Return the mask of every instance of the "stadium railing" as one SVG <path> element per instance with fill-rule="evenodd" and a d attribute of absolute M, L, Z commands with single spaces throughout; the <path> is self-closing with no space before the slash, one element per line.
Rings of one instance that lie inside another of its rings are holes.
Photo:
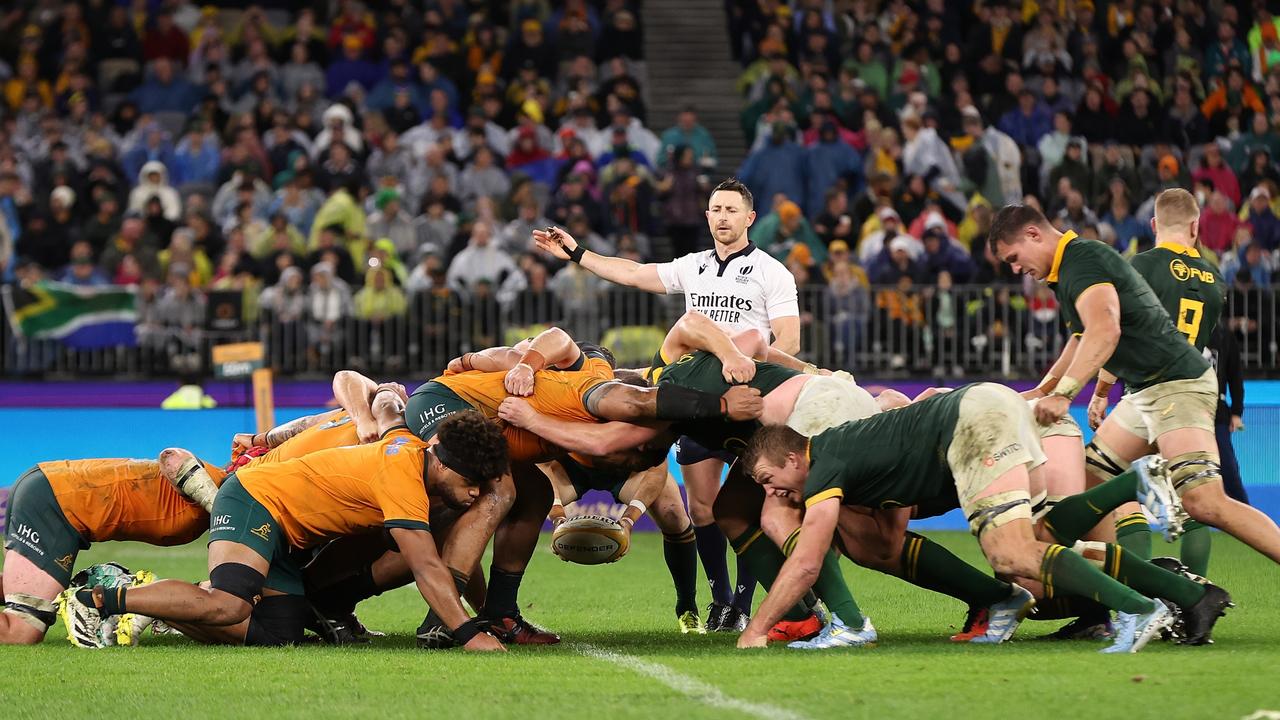
<path fill-rule="evenodd" d="M 175 328 L 139 328 L 137 346 L 75 349 L 54 340 L 19 338 L 7 319 L 0 323 L 0 376 L 72 379 L 82 376 L 103 377 L 203 376 L 210 373 L 210 348 L 217 344 L 257 339 L 265 343 L 268 364 L 284 377 L 321 377 L 343 367 L 400 377 L 431 376 L 460 353 L 496 345 L 509 345 L 555 324 L 577 338 L 611 346 L 623 367 L 645 367 L 685 305 L 682 296 L 656 296 L 625 288 L 593 289 L 573 299 L 526 292 L 502 302 L 491 296 L 465 296 L 449 291 L 428 291 L 410 295 L 405 314 L 381 320 L 341 319 L 327 326 L 305 318 L 288 321 L 265 310 L 249 321 L 219 312 L 216 293 L 209 296 L 209 320 L 195 333 Z M 823 367 L 848 369 L 879 377 L 953 377 L 1038 378 L 1059 352 L 1066 337 L 1051 297 L 1024 294 L 1021 285 L 1007 286 L 958 286 L 946 291 L 885 286 L 858 287 L 842 293 L 825 286 L 805 286 L 800 291 L 802 358 Z M 1280 369 L 1277 350 L 1278 293 L 1270 288 L 1231 291 L 1223 318 L 1236 332 L 1248 376 L 1275 376 Z"/>

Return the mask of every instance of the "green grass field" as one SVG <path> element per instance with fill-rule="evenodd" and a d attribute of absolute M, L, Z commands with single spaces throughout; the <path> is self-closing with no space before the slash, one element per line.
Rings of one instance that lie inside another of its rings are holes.
<path fill-rule="evenodd" d="M 5 678 L 0 694 L 0 718 L 95 717 L 432 717 L 453 720 L 476 717 L 548 718 L 607 717 L 947 718 L 1036 717 L 1069 718 L 1241 718 L 1261 709 L 1280 710 L 1280 605 L 1276 567 L 1225 536 L 1216 535 L 1211 576 L 1233 593 L 1237 606 L 1219 624 L 1214 646 L 1194 648 L 1154 643 L 1137 656 L 1103 656 L 1093 642 L 1058 643 L 1036 640 L 1062 622 L 1025 622 L 1013 643 L 992 647 L 954 645 L 945 639 L 963 619 L 963 608 L 952 600 L 846 564 L 846 575 L 881 636 L 879 648 L 804 655 L 781 647 L 737 652 L 732 635 L 682 636 L 674 629 L 673 595 L 657 535 L 638 536 L 628 557 L 613 566 L 581 567 L 562 563 L 547 550 L 546 537 L 527 575 L 521 598 L 525 615 L 561 633 L 565 641 L 556 647 L 516 648 L 502 656 L 416 650 L 412 638 L 425 606 L 412 588 L 389 593 L 360 606 L 365 624 L 389 633 L 372 646 L 339 648 L 312 646 L 276 650 L 202 647 L 180 638 L 146 638 L 143 647 L 88 651 L 70 647 L 60 624 L 39 647 L 0 648 Z M 164 550 L 133 544 L 102 544 L 81 556 L 80 565 L 110 559 L 170 577 L 203 578 L 203 544 Z M 974 541 L 961 533 L 935 533 L 934 537 L 973 562 L 980 561 Z"/>

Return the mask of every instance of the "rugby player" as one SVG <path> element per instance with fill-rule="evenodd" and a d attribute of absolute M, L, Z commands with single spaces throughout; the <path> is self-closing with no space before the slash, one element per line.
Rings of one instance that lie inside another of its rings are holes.
<path fill-rule="evenodd" d="M 1180 188 L 1172 188 L 1157 195 L 1151 225 L 1157 240 L 1156 247 L 1132 258 L 1131 265 L 1147 282 L 1178 329 L 1195 349 L 1203 353 L 1219 320 L 1228 286 L 1215 267 L 1198 252 L 1199 208 L 1194 196 Z M 1123 398 L 1112 413 L 1112 422 L 1104 423 L 1110 386 L 1117 380 L 1103 368 L 1089 404 L 1089 422 L 1098 431 L 1091 443 L 1090 473 L 1098 483 L 1111 479 L 1138 458 L 1154 452 L 1153 441 L 1143 417 L 1130 397 Z M 1151 557 L 1150 533 L 1146 519 L 1137 504 L 1122 505 L 1116 525 L 1117 544 L 1142 557 Z M 1209 528 L 1192 520 L 1185 525 L 1180 544 L 1181 561 L 1191 573 L 1207 576 L 1212 537 Z"/>
<path fill-rule="evenodd" d="M 54 599 L 69 585 L 77 554 L 97 541 L 138 541 L 160 546 L 183 545 L 196 539 L 208 528 L 209 513 L 177 491 L 161 470 L 161 463 L 155 460 L 90 459 L 38 463 L 17 480 L 7 500 L 4 574 L 0 576 L 0 593 L 5 598 L 4 612 L 0 614 L 0 644 L 38 644 L 55 620 Z M 215 466 L 201 463 L 215 487 L 221 484 L 226 474 Z M 82 629 L 69 626 L 69 631 L 79 633 Z"/>
<path fill-rule="evenodd" d="M 242 468 L 227 478 L 215 501 L 210 527 L 208 588 L 175 580 L 164 580 L 132 590 L 93 588 L 76 593 L 79 600 L 96 608 L 104 617 L 130 612 L 161 618 L 192 638 L 216 641 L 225 639 L 228 628 L 250 646 L 298 643 L 311 612 L 305 601 L 300 569 L 289 554 L 291 549 L 309 549 L 334 538 L 386 529 L 412 571 L 421 594 L 447 623 L 458 642 L 468 650 L 499 650 L 502 644 L 486 632 L 483 623 L 467 616 L 430 534 L 428 492 L 459 508 L 473 503 L 483 480 L 502 473 L 507 465 L 505 441 L 498 429 L 477 413 L 460 413 L 440 425 L 433 443 L 420 441 L 402 425 L 402 405 L 392 392 L 382 392 L 374 400 L 373 411 L 379 419 L 383 440 L 370 444 L 324 450 L 286 461 Z M 268 602 L 274 606 L 272 613 L 260 612 Z"/>
<path fill-rule="evenodd" d="M 717 388 L 746 373 L 729 369 L 745 362 L 756 367 L 748 383 L 764 391 L 765 411 L 760 420 L 766 424 L 785 423 L 806 434 L 814 434 L 849 419 L 864 418 L 878 411 L 879 402 L 892 407 L 907 401 L 899 392 L 887 392 L 875 399 L 848 379 L 810 375 L 818 370 L 763 344 L 757 332 L 748 331 L 732 338 L 697 313 L 686 313 L 669 333 L 651 371 L 660 381 L 686 383 L 699 389 Z M 847 523 L 850 540 L 842 549 L 857 563 L 903 578 L 922 587 L 950 595 L 986 612 L 980 627 L 972 623 L 956 640 L 997 643 L 1008 637 L 1032 600 L 1026 591 L 979 572 L 927 538 L 905 532 L 911 509 L 877 509 Z M 800 524 L 799 507 L 788 508 L 781 498 L 768 498 L 738 470 L 732 469 L 716 501 L 717 520 L 767 588 L 781 566 L 786 548 L 794 546 Z M 840 575 L 836 554 L 828 556 L 815 589 L 835 615 L 825 629 L 803 606 L 794 608 L 769 636 L 775 640 L 796 640 L 792 647 L 811 649 L 868 644 L 875 636 Z M 502 419 L 541 433 L 570 450 L 601 453 L 652 440 L 661 429 L 614 422 L 589 426 L 540 415 L 522 400 L 506 399 L 500 409 Z M 744 447 L 755 428 L 755 423 L 702 423 L 683 431 L 732 458 Z M 791 367 L 765 362 L 753 362 L 747 354 L 769 357 Z M 757 542 L 763 533 L 775 543 Z M 800 642 L 821 630 L 821 635 L 807 642 Z"/>
<path fill-rule="evenodd" d="M 711 193 L 705 213 L 714 248 L 692 253 L 663 264 L 640 264 L 621 258 L 607 257 L 585 250 L 566 232 L 558 227 L 532 233 L 539 248 L 562 259 L 579 263 L 583 268 L 609 281 L 658 294 L 685 294 L 687 312 L 702 312 L 720 327 L 732 333 L 755 329 L 768 338 L 772 332 L 775 348 L 792 355 L 800 351 L 799 307 L 795 280 L 782 263 L 754 246 L 747 234 L 756 217 L 751 190 L 733 177 L 720 183 Z M 714 599 L 708 610 L 708 625 L 712 630 L 741 631 L 749 617 L 755 583 L 744 561 L 738 560 L 736 588 L 731 589 L 726 561 L 726 539 L 715 523 L 712 504 L 718 493 L 725 463 L 711 450 L 685 436 L 676 445 L 676 463 L 681 464 L 700 555 Z"/>
<path fill-rule="evenodd" d="M 579 346 L 564 332 L 554 328 L 515 348 L 501 348 L 459 358 L 446 373 L 413 391 L 405 413 L 411 429 L 421 438 L 430 438 L 436 424 L 456 411 L 474 408 L 493 418 L 512 387 L 522 391 L 534 388 L 530 401 L 553 415 L 581 422 L 594 422 L 600 419 L 639 420 L 722 417 L 747 418 L 758 416 L 761 404 L 758 393 L 748 388 L 731 388 L 716 396 L 680 388 L 654 389 L 615 381 L 613 355 L 601 347 Z M 512 477 L 512 502 L 461 521 L 444 554 L 459 587 L 467 585 L 473 563 L 478 561 L 491 537 L 496 539 L 484 611 L 507 641 L 523 644 L 553 644 L 560 639 L 552 633 L 535 628 L 521 617 L 516 599 L 525 569 L 537 545 L 538 534 L 552 504 L 551 486 L 533 463 L 544 462 L 563 452 L 532 433 L 515 430 L 520 439 L 511 443 Z M 617 450 L 634 471 L 654 466 L 666 451 L 639 443 Z M 430 648 L 451 642 L 436 618 L 428 616 L 418 633 L 421 643 Z M 480 372 L 502 358 L 507 362 L 519 356 L 506 372 Z"/>
<path fill-rule="evenodd" d="M 1069 331 L 1074 333 L 1050 373 L 1057 378 L 1054 389 L 1037 403 L 1036 418 L 1046 424 L 1062 417 L 1083 385 L 1103 369 L 1126 384 L 1126 400 L 1142 420 L 1144 436 L 1154 441 L 1167 465 L 1171 488 L 1157 488 L 1154 496 L 1162 527 L 1176 533 L 1178 501 L 1192 519 L 1226 531 L 1273 560 L 1280 563 L 1280 529 L 1266 514 L 1229 498 L 1223 490 L 1214 430 L 1218 383 L 1208 362 L 1176 327 L 1147 282 L 1109 246 L 1055 230 L 1037 209 L 1013 204 L 998 212 L 989 235 L 990 250 L 1016 271 L 1050 283 Z M 1092 527 L 1134 496 L 1136 478 L 1126 474 L 1059 503 L 1054 524 L 1058 531 L 1073 535 L 1077 527 Z M 1099 435 L 1113 437 L 1108 424 L 1123 420 L 1114 412 L 1100 424 Z"/>
<path fill-rule="evenodd" d="M 1168 606 L 1114 580 L 1118 577 L 1150 594 L 1168 598 L 1181 606 L 1189 624 L 1211 626 L 1219 613 L 1201 602 L 1209 588 L 1123 553 L 1115 545 L 1105 545 L 1104 571 L 1063 546 L 1037 540 L 1032 530 L 1029 475 L 1045 462 L 1029 405 L 1011 389 L 991 383 L 979 383 L 860 421 L 849 422 L 808 439 L 787 427 L 765 427 L 755 434 L 743 455 L 743 464 L 769 495 L 802 498 L 806 507 L 802 535 L 753 621 L 737 642 L 740 648 L 764 646 L 768 627 L 811 586 L 845 511 L 843 506 L 896 507 L 920 504 L 961 506 L 992 568 L 1000 575 L 1038 578 L 1051 596 L 1054 590 L 1094 598 L 1119 612 L 1116 642 L 1103 652 L 1135 652 L 1174 621 Z"/>

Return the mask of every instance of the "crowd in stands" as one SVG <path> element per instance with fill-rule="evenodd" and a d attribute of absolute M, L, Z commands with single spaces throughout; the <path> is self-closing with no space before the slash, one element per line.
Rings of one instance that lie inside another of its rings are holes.
<path fill-rule="evenodd" d="M 1007 203 L 1034 203 L 1060 228 L 1111 244 L 1119 253 L 1132 254 L 1155 244 L 1150 227 L 1154 194 L 1171 186 L 1193 189 L 1202 206 L 1200 234 L 1203 249 L 1233 287 L 1231 327 L 1246 334 L 1274 324 L 1255 291 L 1270 288 L 1280 255 L 1280 24 L 1268 2 L 1194 2 L 1189 0 L 919 1 L 733 0 L 727 3 L 732 53 L 745 67 L 736 85 L 744 97 L 740 123 L 750 152 L 739 174 L 759 197 L 756 242 L 787 263 L 799 280 L 821 283 L 863 318 L 874 311 L 903 338 L 921 331 L 942 339 L 930 345 L 943 346 L 974 307 L 957 307 L 949 297 L 952 284 L 1017 285 L 1020 281 L 986 249 L 985 235 L 994 210 Z M 1000 313 L 1032 329 L 1027 344 L 1052 339 L 1038 327 L 1054 316 L 1054 297 L 1028 283 L 1005 298 L 1017 305 Z M 989 290 L 987 304 L 1000 305 L 1003 291 Z M 970 317 L 967 340 L 985 324 Z M 888 286 L 870 296 L 869 286 Z"/>
<path fill-rule="evenodd" d="M 427 361 L 417 340 L 432 335 L 451 338 L 438 352 L 502 341 L 553 321 L 597 335 L 603 328 L 654 322 L 656 300 L 605 283 L 534 248 L 529 230 L 556 223 L 595 251 L 640 260 L 662 260 L 708 246 L 703 207 L 720 169 L 715 142 L 690 106 L 669 129 L 650 125 L 640 0 L 336 0 L 247 6 L 229 2 L 68 0 L 14 5 L 0 17 L 0 281 L 136 285 L 140 291 L 139 342 L 163 358 L 193 351 L 212 324 L 214 299 L 233 296 L 239 326 L 298 349 L 307 363 L 333 364 L 357 349 L 416 366 Z M 1020 282 L 983 248 L 993 209 L 1007 202 L 1036 202 L 1058 224 L 1131 253 L 1150 246 L 1151 196 L 1165 186 L 1193 187 L 1203 203 L 1202 241 L 1238 292 L 1270 287 L 1280 245 L 1280 133 L 1280 21 L 1261 3 L 1228 4 L 1165 0 L 979 2 L 834 0 L 726 0 L 733 55 L 741 61 L 742 127 L 749 153 L 739 173 L 758 197 L 752 240 L 787 263 L 803 288 L 808 345 L 847 357 L 872 346 L 903 362 L 986 367 L 1003 341 L 1049 354 L 1059 337 L 1052 295 Z M 1235 303 L 1248 330 L 1275 323 L 1259 302 Z M 953 287 L 984 285 L 977 299 Z"/>

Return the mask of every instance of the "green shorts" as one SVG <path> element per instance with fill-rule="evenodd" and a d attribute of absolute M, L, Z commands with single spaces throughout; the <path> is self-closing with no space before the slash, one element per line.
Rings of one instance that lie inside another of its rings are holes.
<path fill-rule="evenodd" d="M 429 381 L 418 388 L 411 394 L 406 405 L 405 416 L 409 429 L 423 441 L 429 440 L 435 435 L 438 424 L 456 412 L 476 409 L 446 386 L 435 381 Z"/>
<path fill-rule="evenodd" d="M 33 467 L 20 477 L 10 491 L 6 509 L 5 549 L 15 551 L 46 572 L 64 586 L 69 585 L 76 556 L 79 551 L 90 548 L 90 544 L 68 521 L 54 494 L 49 480 L 38 467 Z"/>
<path fill-rule="evenodd" d="M 585 466 L 566 456 L 559 461 L 567 474 L 580 500 L 587 491 L 593 490 L 608 491 L 616 503 L 623 504 L 619 497 L 628 478 L 626 474 L 617 471 L 605 470 Z"/>
<path fill-rule="evenodd" d="M 305 595 L 302 569 L 290 556 L 290 548 L 277 522 L 267 509 L 246 491 L 234 473 L 225 479 L 216 497 L 211 514 L 209 542 L 228 541 L 247 546 L 270 564 L 264 587 L 291 595 Z"/>

